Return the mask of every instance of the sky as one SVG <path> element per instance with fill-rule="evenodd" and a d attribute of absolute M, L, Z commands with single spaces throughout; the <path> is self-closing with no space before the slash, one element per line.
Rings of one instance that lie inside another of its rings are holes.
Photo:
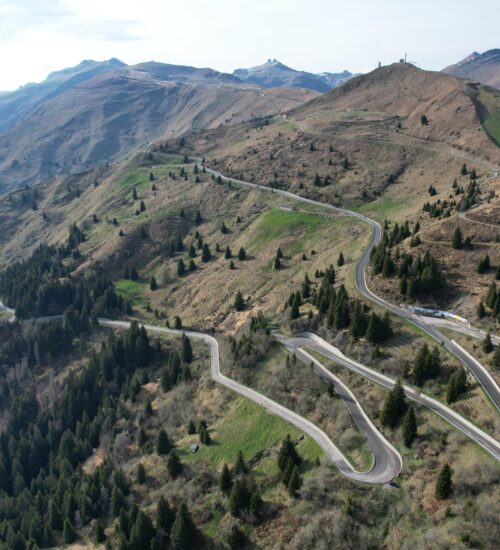
<path fill-rule="evenodd" d="M 438 70 L 463 58 L 472 52 L 500 48 L 500 0 L 422 0 L 404 3 L 398 0 L 209 0 L 0 0 L 0 90 L 12 90 L 28 82 L 40 82 L 52 71 L 75 65 L 85 59 L 103 60 L 115 57 L 129 64 L 152 60 L 163 62 L 213 68 L 225 72 L 261 64 L 272 57 L 294 68 L 314 72 L 349 70 L 353 72 L 366 72 L 376 67 L 379 61 L 386 64 L 399 60 L 405 54 L 421 68 Z"/>

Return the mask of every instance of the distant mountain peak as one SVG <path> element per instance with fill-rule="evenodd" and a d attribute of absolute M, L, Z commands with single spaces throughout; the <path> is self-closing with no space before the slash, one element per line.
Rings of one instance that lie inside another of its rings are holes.
<path fill-rule="evenodd" d="M 266 87 L 279 87 L 308 88 L 318 92 L 323 93 L 341 84 L 355 75 L 345 70 L 340 73 L 321 72 L 317 74 L 294 69 L 284 64 L 275 58 L 269 58 L 266 63 L 248 68 L 239 68 L 234 71 L 233 75 L 246 82 Z"/>

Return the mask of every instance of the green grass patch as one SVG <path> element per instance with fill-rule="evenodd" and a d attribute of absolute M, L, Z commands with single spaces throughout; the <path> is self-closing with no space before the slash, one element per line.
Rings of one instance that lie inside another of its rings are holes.
<path fill-rule="evenodd" d="M 268 243 L 275 240 L 289 236 L 297 237 L 297 241 L 292 246 L 287 248 L 286 253 L 293 254 L 300 252 L 303 248 L 305 243 L 313 237 L 315 232 L 322 226 L 332 225 L 334 221 L 330 219 L 319 216 L 313 213 L 286 211 L 278 209 L 273 209 L 262 214 L 256 221 L 252 231 L 251 240 L 250 251 L 254 252 L 259 250 Z"/>
<path fill-rule="evenodd" d="M 134 305 L 145 307 L 147 304 L 143 297 L 143 292 L 145 288 L 145 283 L 141 283 L 140 281 L 134 281 L 126 279 L 122 279 L 115 283 L 115 288 L 117 293 L 124 298 L 128 300 Z"/>
<path fill-rule="evenodd" d="M 293 438 L 297 438 L 301 435 L 300 431 L 279 417 L 270 414 L 262 407 L 245 398 L 239 398 L 231 409 L 214 429 L 212 433 L 213 441 L 211 445 L 207 446 L 202 445 L 196 454 L 189 454 L 189 444 L 183 450 L 183 461 L 191 463 L 206 459 L 214 469 L 225 462 L 229 465 L 233 465 L 240 450 L 242 451 L 246 460 L 250 459 L 263 449 L 278 446 L 287 433 Z M 303 447 L 308 455 L 316 457 L 323 453 L 314 441 L 306 439 L 299 449 L 302 455 Z M 197 436 L 193 436 L 193 442 L 197 440 Z"/>
<path fill-rule="evenodd" d="M 361 213 L 368 214 L 380 221 L 387 219 L 396 219 L 401 210 L 412 206 L 419 199 L 406 199 L 396 198 L 385 195 L 373 201 L 351 209 Z"/>

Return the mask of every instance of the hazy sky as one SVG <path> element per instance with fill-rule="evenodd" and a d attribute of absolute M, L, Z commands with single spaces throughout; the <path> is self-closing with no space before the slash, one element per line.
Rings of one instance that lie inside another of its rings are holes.
<path fill-rule="evenodd" d="M 315 72 L 348 70 L 363 72 L 373 69 L 379 60 L 386 64 L 399 59 L 405 53 L 422 68 L 438 69 L 459 60 L 475 50 L 480 51 L 500 47 L 500 0 L 420 0 L 416 3 L 397 0 L 154 0 L 0 0 L 0 90 L 10 90 L 28 82 L 43 80 L 49 72 L 77 64 L 84 59 L 102 60 L 116 57 L 129 64 L 150 60 L 212 68 L 226 72 L 263 63 L 269 58 L 275 58 L 292 67 Z"/>

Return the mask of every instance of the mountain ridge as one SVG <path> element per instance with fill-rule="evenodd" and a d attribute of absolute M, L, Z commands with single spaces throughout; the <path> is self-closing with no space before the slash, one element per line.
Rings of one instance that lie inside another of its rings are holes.
<path fill-rule="evenodd" d="M 321 72 L 323 73 L 312 73 L 291 68 L 275 59 L 269 59 L 264 64 L 248 68 L 240 68 L 233 71 L 233 75 L 239 78 L 245 82 L 256 84 L 266 87 L 284 86 L 289 87 L 309 88 L 321 93 L 326 92 L 356 75 L 350 72 L 345 70 L 339 73 Z"/>
<path fill-rule="evenodd" d="M 482 83 L 500 89 L 500 49 L 492 49 L 481 53 L 473 52 L 462 60 L 457 63 L 444 68 L 442 72 L 455 76 L 470 79 L 477 80 Z"/>

